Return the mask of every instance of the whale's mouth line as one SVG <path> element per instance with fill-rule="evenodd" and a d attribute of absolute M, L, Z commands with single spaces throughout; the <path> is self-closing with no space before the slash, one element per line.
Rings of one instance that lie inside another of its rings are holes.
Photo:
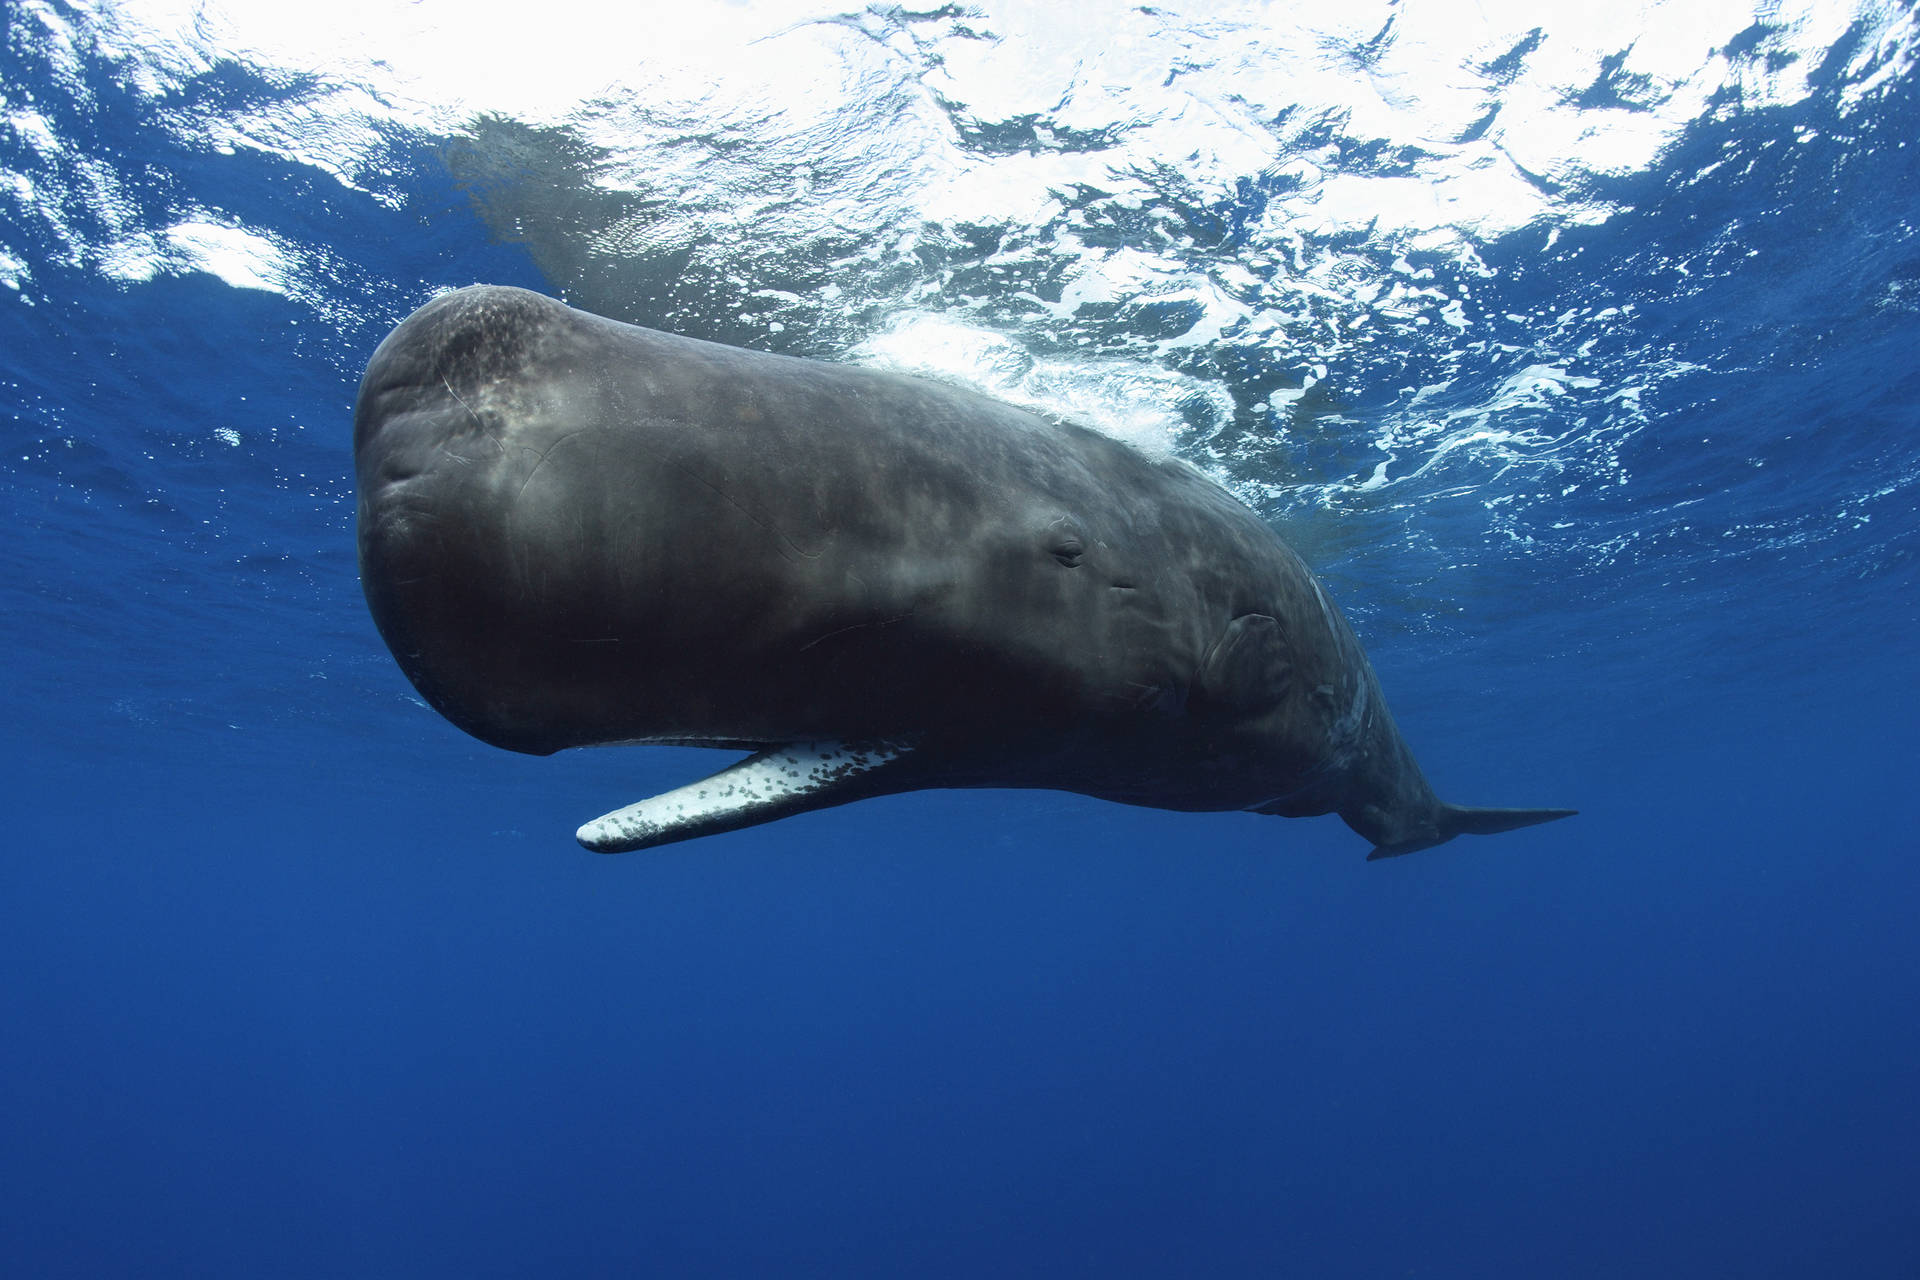
<path fill-rule="evenodd" d="M 860 621 L 834 629 L 816 637 L 795 650 L 795 654 L 804 653 L 825 642 L 856 631 L 883 628 L 912 618 L 916 615 L 911 610 L 890 616 Z"/>

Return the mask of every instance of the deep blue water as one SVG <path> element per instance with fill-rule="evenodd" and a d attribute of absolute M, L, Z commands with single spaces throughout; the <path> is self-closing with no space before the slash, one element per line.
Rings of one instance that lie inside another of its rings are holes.
<path fill-rule="evenodd" d="M 0 168 L 0 464 L 4 846 L 0 880 L 0 1274 L 24 1276 L 1920 1276 L 1920 839 L 1912 831 L 1920 710 L 1920 97 L 1908 24 L 1875 55 L 1865 17 L 1830 47 L 1789 51 L 1759 22 L 1727 56 L 1812 67 L 1793 101 L 1716 100 L 1636 170 L 1541 180 L 1562 216 L 1465 237 L 1475 261 L 1374 228 L 1299 233 L 1290 266 L 1273 252 L 1293 180 L 1277 165 L 1215 191 L 1170 161 L 1145 200 L 1063 195 L 1073 217 L 925 227 L 907 250 L 874 231 L 764 245 L 720 233 L 672 252 L 586 250 L 592 201 L 554 176 L 568 150 L 375 122 L 383 151 L 352 184 L 288 145 L 218 146 L 203 125 L 310 100 L 319 79 L 225 57 L 146 81 L 95 10 L 50 3 L 6 10 Z M 1052 793 L 940 792 L 889 798 L 652 853 L 597 859 L 572 844 L 578 822 L 715 767 L 706 753 L 645 749 L 520 758 L 471 742 L 415 701 L 362 605 L 353 551 L 350 412 L 360 368 L 388 326 L 439 289 L 481 280 L 521 285 L 700 335 L 850 360 L 906 306 L 1002 333 L 1030 360 L 1110 356 L 1056 385 L 1096 391 L 1143 367 L 1179 375 L 1170 442 L 1244 494 L 1310 559 L 1367 640 L 1399 719 L 1439 790 L 1462 803 L 1579 806 L 1577 820 L 1377 864 L 1339 822 L 1137 811 Z M 1279 324 L 1171 344 L 1202 309 L 1183 293 L 1047 312 L 1103 243 L 1200 275 L 1243 271 L 1259 315 L 1322 262 L 1349 288 Z M 241 287 L 184 251 L 123 265 L 186 222 L 247 229 L 295 265 L 268 287 Z M 1338 131 L 1298 144 L 1356 174 L 1421 164 Z M 1033 134 L 955 114 L 963 155 L 1005 156 Z M 1607 71 L 1579 110 L 1648 110 L 1646 88 Z M 1380 290 L 1399 258 L 1434 296 L 1402 305 Z M 794 297 L 744 311 L 756 270 Z M 868 13 L 868 26 L 985 20 Z M 1289 418 L 1266 397 L 1302 389 Z"/>

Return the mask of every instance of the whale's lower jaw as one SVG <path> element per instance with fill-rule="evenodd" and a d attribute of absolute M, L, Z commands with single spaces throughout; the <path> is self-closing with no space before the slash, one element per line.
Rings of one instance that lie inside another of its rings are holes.
<path fill-rule="evenodd" d="M 617 810 L 581 826 L 575 836 L 584 847 L 598 853 L 628 852 L 743 828 L 910 787 L 911 782 L 888 780 L 911 755 L 912 745 L 901 742 L 846 743 L 827 741 L 791 744 L 762 750 L 708 777 Z"/>

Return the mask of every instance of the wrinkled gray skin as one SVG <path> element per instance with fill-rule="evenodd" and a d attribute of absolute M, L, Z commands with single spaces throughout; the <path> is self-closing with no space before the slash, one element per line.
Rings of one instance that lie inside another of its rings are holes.
<path fill-rule="evenodd" d="M 1562 810 L 1470 810 L 1439 803 L 1396 729 L 1359 641 L 1297 556 L 1251 511 L 1188 465 L 1149 458 L 1092 430 L 1054 424 L 972 393 L 911 378 L 724 347 L 609 321 L 516 288 L 477 286 L 435 299 L 382 342 L 365 372 L 356 407 L 359 551 L 365 594 L 382 635 L 423 698 L 459 727 L 493 745 L 540 755 L 579 745 L 649 742 L 759 750 L 760 769 L 659 798 L 642 820 L 583 828 L 582 841 L 607 851 L 665 843 L 879 794 L 925 787 L 1041 786 L 1167 809 L 1339 815 L 1385 855 L 1565 815 Z M 793 765 L 796 746 L 857 767 Z"/>

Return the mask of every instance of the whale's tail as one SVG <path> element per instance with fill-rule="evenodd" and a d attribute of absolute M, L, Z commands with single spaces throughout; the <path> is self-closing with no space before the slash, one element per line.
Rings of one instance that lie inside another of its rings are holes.
<path fill-rule="evenodd" d="M 1576 815 L 1577 810 L 1545 808 L 1490 808 L 1461 806 L 1439 803 L 1428 822 L 1420 824 L 1416 831 L 1399 833 L 1398 839 L 1368 831 L 1361 832 L 1380 841 L 1368 856 L 1368 861 L 1400 856 L 1438 845 L 1463 834 L 1495 834 Z"/>

